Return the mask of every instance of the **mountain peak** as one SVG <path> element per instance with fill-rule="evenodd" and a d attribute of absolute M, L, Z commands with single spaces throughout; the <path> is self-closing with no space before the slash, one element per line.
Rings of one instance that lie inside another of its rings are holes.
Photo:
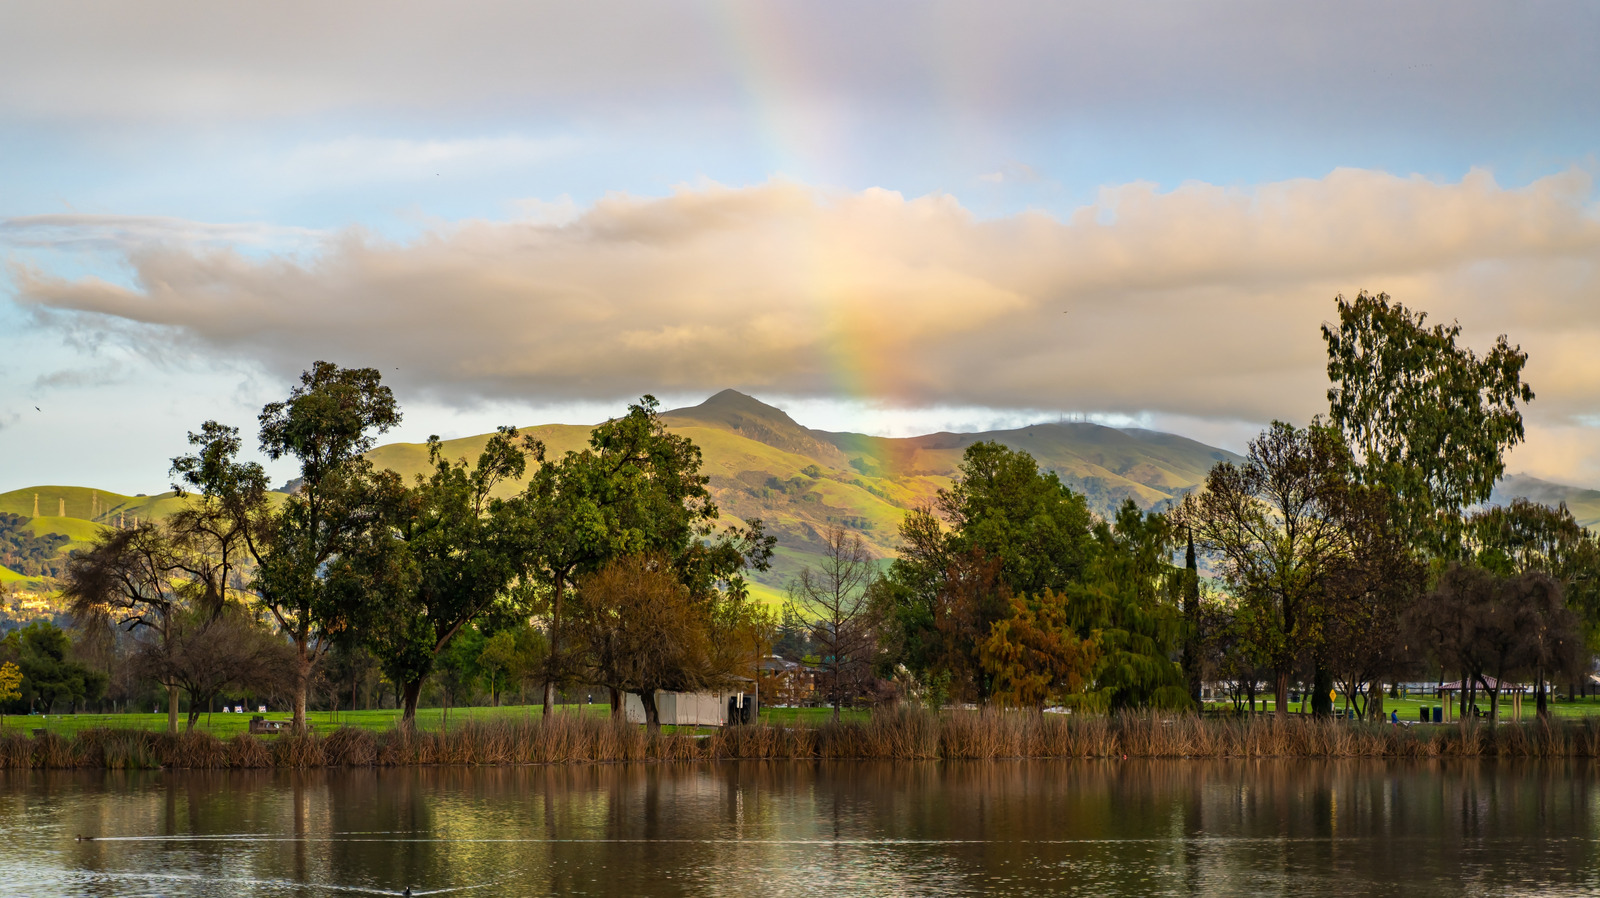
<path fill-rule="evenodd" d="M 815 456 L 834 456 L 838 451 L 829 443 L 819 439 L 812 431 L 800 425 L 782 410 L 736 390 L 725 388 L 699 405 L 664 412 L 662 417 L 723 429 L 786 451 Z"/>
<path fill-rule="evenodd" d="M 734 389 L 724 389 L 697 406 L 672 411 L 666 414 L 687 416 L 688 413 L 708 413 L 720 416 L 733 414 L 777 421 L 793 427 L 800 426 L 786 413 L 780 409 Z"/>

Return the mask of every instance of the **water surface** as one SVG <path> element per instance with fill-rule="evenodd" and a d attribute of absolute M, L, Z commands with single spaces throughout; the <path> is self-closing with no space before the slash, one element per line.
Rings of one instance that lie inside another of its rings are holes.
<path fill-rule="evenodd" d="M 0 895 L 262 895 L 419 894 L 746 895 L 1147 894 L 1439 895 L 1600 894 L 1600 778 L 1590 763 L 1252 761 L 1127 762 L 725 763 L 317 771 L 139 772 L 24 771 L 0 772 Z"/>

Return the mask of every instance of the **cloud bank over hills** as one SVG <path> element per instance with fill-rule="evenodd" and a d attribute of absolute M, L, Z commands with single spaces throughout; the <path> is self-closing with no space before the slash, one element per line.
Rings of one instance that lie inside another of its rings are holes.
<path fill-rule="evenodd" d="M 1323 349 L 1317 326 L 1331 315 L 1334 293 L 1380 288 L 1437 319 L 1464 321 L 1469 344 L 1483 346 L 1504 332 L 1530 352 L 1533 433 L 1580 425 L 1600 387 L 1600 359 L 1590 350 L 1600 336 L 1600 229 L 1589 174 L 1575 169 L 1509 190 L 1481 171 L 1454 182 L 1341 169 L 1326 176 L 1237 189 L 1194 183 L 1168 191 L 1137 183 L 1103 191 L 1097 202 L 1063 218 L 1036 212 L 982 219 L 945 194 L 910 198 L 888 191 L 834 192 L 780 180 L 741 189 L 701 183 L 656 199 L 615 194 L 561 221 L 475 220 L 443 224 L 411 242 L 386 241 L 354 229 L 327 237 L 308 254 L 260 254 L 178 240 L 153 240 L 127 251 L 128 283 L 15 269 L 16 300 L 46 323 L 104 340 L 175 345 L 207 357 L 256 360 L 286 382 L 315 357 L 379 366 L 399 385 L 440 401 L 608 399 L 645 392 L 704 393 L 726 385 L 798 397 L 859 396 L 902 408 L 949 405 L 1183 415 L 1221 421 L 1305 420 L 1323 407 Z"/>

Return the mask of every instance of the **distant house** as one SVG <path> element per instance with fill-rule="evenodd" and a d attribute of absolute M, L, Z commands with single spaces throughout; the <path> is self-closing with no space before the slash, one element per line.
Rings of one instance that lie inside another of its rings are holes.
<path fill-rule="evenodd" d="M 807 704 L 813 700 L 816 670 L 803 664 L 786 660 L 776 655 L 768 655 L 757 664 L 757 672 L 760 678 L 760 691 L 763 703 L 796 706 Z"/>

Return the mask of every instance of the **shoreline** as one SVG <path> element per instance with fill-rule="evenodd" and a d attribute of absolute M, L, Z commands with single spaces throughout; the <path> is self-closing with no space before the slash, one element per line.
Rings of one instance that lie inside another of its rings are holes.
<path fill-rule="evenodd" d="M 735 726 L 705 734 L 656 732 L 609 718 L 559 715 L 547 720 L 470 722 L 445 732 L 393 729 L 381 732 L 347 726 L 324 734 L 219 737 L 203 731 L 175 734 L 138 729 L 87 729 L 72 735 L 0 735 L 0 769 L 290 769 L 431 766 L 497 766 L 735 760 L 807 761 L 826 760 L 892 761 L 1050 759 L 1239 759 L 1600 758 L 1600 719 L 1406 726 L 1304 718 L 1205 719 L 1192 714 L 1145 713 L 1079 717 L 991 711 L 961 714 L 902 709 L 859 721 Z"/>

